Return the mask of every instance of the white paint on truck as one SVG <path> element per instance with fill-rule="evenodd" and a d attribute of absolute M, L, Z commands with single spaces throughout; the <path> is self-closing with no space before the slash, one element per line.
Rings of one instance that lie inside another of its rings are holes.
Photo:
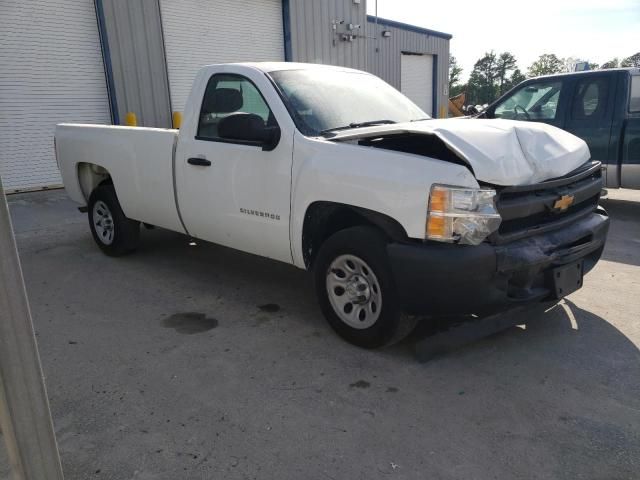
<path fill-rule="evenodd" d="M 179 130 L 133 127 L 60 124 L 56 130 L 57 154 L 66 189 L 75 201 L 85 205 L 90 192 L 82 192 L 78 176 L 78 163 L 89 163 L 101 166 L 109 172 L 124 212 L 130 218 L 186 234 L 179 217 L 180 212 L 187 232 L 194 237 L 304 267 L 301 245 L 304 216 L 308 206 L 315 201 L 332 201 L 369 209 L 386 215 L 398 221 L 411 238 L 423 238 L 428 194 L 433 183 L 478 187 L 478 180 L 506 185 L 526 184 L 565 174 L 587 161 L 589 151 L 580 139 L 548 125 L 509 121 L 430 120 L 422 122 L 368 127 L 335 135 L 339 139 L 358 138 L 375 134 L 403 132 L 435 133 L 470 162 L 476 177 L 465 167 L 426 157 L 335 142 L 320 137 L 312 138 L 297 133 L 293 120 L 265 72 L 302 67 L 289 63 L 215 65 L 202 68 L 197 75 L 186 106 L 183 127 Z M 253 146 L 198 140 L 196 134 L 203 94 L 209 78 L 215 73 L 233 73 L 242 75 L 254 82 L 271 108 L 281 130 L 281 140 L 274 150 L 267 152 Z M 186 163 L 190 157 L 208 157 L 213 168 L 198 168 Z M 279 220 L 242 213 L 245 209 L 277 214 Z M 347 70 L 341 67 L 306 66 L 303 68 Z"/>
<path fill-rule="evenodd" d="M 142 222 L 314 271 L 317 295 L 326 318 L 335 330 L 351 343 L 370 348 L 381 346 L 409 332 L 412 317 L 440 312 L 463 314 L 551 300 L 577 289 L 602 252 L 608 227 L 607 215 L 597 205 L 602 186 L 599 162 L 588 162 L 589 153 L 584 141 L 551 126 L 511 121 L 434 120 L 393 87 L 366 73 L 340 67 L 287 63 L 210 65 L 199 70 L 187 102 L 181 130 L 61 124 L 56 128 L 56 155 L 69 197 L 88 208 L 93 237 L 105 254 L 121 255 L 136 249 Z"/>

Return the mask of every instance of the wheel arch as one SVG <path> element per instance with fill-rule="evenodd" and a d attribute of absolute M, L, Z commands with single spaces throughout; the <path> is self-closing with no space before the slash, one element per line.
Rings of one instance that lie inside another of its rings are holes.
<path fill-rule="evenodd" d="M 105 168 L 97 164 L 85 162 L 79 162 L 77 165 L 77 178 L 80 189 L 85 200 L 88 203 L 90 195 L 99 185 L 108 184 L 113 184 L 112 178 L 110 172 Z"/>
<path fill-rule="evenodd" d="M 327 201 L 315 201 L 308 206 L 304 216 L 302 235 L 302 255 L 306 269 L 311 269 L 319 249 L 324 241 L 336 232 L 353 226 L 366 225 L 379 229 L 388 239 L 396 241 L 406 241 L 408 237 L 406 230 L 398 221 L 387 215 L 373 210 L 347 204 Z"/>

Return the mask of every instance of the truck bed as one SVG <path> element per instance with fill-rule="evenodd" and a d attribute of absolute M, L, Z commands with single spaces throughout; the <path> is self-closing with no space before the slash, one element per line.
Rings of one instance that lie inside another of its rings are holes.
<path fill-rule="evenodd" d="M 176 231 L 184 232 L 175 201 L 174 178 L 174 149 L 177 139 L 177 130 L 153 128 L 72 124 L 60 124 L 55 129 L 56 155 L 66 190 L 74 201 L 86 206 L 91 190 L 105 178 L 105 169 L 111 177 L 122 208 L 126 217 Z"/>

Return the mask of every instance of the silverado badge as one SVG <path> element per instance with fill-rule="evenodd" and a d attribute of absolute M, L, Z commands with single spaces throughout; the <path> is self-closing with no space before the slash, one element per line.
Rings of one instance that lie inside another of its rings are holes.
<path fill-rule="evenodd" d="M 554 209 L 562 211 L 568 210 L 567 209 L 573 204 L 574 200 L 574 196 L 572 195 L 562 195 L 554 204 Z"/>

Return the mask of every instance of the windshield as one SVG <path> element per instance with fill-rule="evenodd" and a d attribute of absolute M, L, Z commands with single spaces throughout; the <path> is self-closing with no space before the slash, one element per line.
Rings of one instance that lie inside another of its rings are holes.
<path fill-rule="evenodd" d="M 271 76 L 283 94 L 284 100 L 299 130 L 305 135 L 316 136 L 334 129 L 355 128 L 367 124 L 408 122 L 430 118 L 427 114 L 397 90 L 377 77 L 365 73 L 328 70 L 287 70 L 271 72 Z"/>
<path fill-rule="evenodd" d="M 494 117 L 497 118 L 521 120 L 555 120 L 559 96 L 563 84 L 559 81 L 553 81 L 551 82 L 537 83 L 526 86 L 516 91 L 495 108 Z"/>

